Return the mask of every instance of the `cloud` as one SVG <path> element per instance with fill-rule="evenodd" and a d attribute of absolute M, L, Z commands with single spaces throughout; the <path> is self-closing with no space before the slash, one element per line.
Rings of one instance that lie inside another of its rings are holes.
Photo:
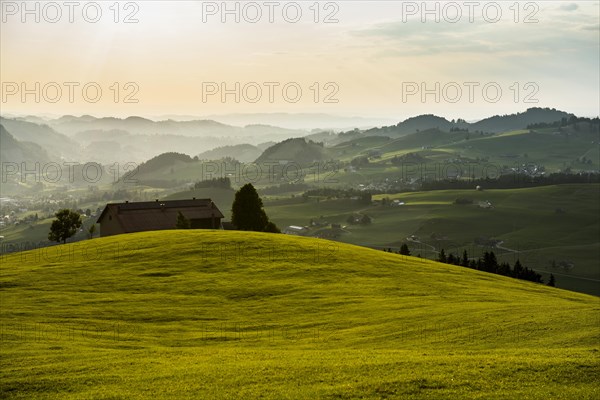
<path fill-rule="evenodd" d="M 557 12 L 558 7 L 537 24 L 514 24 L 510 18 L 494 25 L 480 20 L 470 23 L 465 21 L 454 24 L 409 22 L 387 21 L 360 27 L 349 32 L 351 37 L 358 40 L 354 44 L 363 40 L 368 41 L 373 55 L 379 58 L 401 57 L 411 55 L 459 55 L 493 56 L 499 59 L 503 57 L 521 57 L 520 63 L 535 62 L 538 57 L 559 54 L 582 55 L 598 45 L 598 39 L 594 32 L 598 30 L 597 18 L 589 8 L 575 4 L 566 4 L 560 7 L 572 10 L 577 9 L 581 12 L 571 13 L 566 18 L 563 12 Z"/>
<path fill-rule="evenodd" d="M 559 8 L 564 11 L 574 11 L 578 9 L 578 5 L 574 3 L 569 3 L 571 4 L 562 4 Z"/>
<path fill-rule="evenodd" d="M 600 25 L 589 25 L 581 28 L 581 29 L 586 30 L 595 31 L 600 30 Z"/>

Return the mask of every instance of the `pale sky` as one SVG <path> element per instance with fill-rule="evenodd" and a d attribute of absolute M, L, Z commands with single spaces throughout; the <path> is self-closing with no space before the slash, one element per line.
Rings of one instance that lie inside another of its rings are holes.
<path fill-rule="evenodd" d="M 118 17 L 112 2 L 80 2 L 72 9 L 74 22 L 69 22 L 69 8 L 59 1 L 48 7 L 44 2 L 27 2 L 32 14 L 24 14 L 21 1 L 3 1 L 0 34 L 0 76 L 2 83 L 1 112 L 17 114 L 63 114 L 109 116 L 182 114 L 195 115 L 270 112 L 304 113 L 309 112 L 401 119 L 425 113 L 470 120 L 493 115 L 524 111 L 528 107 L 553 107 L 585 116 L 599 115 L 599 51 L 600 43 L 599 2 L 518 2 L 474 2 L 427 2 L 433 12 L 424 16 L 422 2 L 366 1 L 309 2 L 273 2 L 273 23 L 269 22 L 269 6 L 264 2 L 227 2 L 231 10 L 239 6 L 240 23 L 234 22 L 235 15 L 222 15 L 222 2 L 166 1 L 120 2 Z M 220 83 L 234 92 L 239 81 L 240 102 L 231 93 L 222 102 Z M 103 92 L 96 104 L 84 99 L 82 87 L 88 82 L 88 98 L 94 99 L 97 85 Z M 36 82 L 40 83 L 38 104 L 33 93 L 21 98 L 23 86 L 36 93 Z M 73 103 L 69 101 L 69 86 L 63 82 L 73 82 Z M 96 18 L 96 7 L 102 12 L 97 23 L 87 22 Z M 298 7 L 301 11 L 298 22 L 291 23 Z M 127 93 L 138 103 L 123 103 Z M 120 88 L 118 102 L 114 101 L 116 82 Z M 122 22 L 129 14 L 137 23 Z M 257 86 L 263 95 L 255 104 Z M 263 17 L 253 24 L 258 9 Z M 422 87 L 432 92 L 421 98 Z M 273 91 L 273 103 L 269 102 L 270 87 Z M 287 99 L 281 91 L 287 83 Z M 337 103 L 324 102 L 327 95 Z M 37 4 L 40 22 L 35 22 Z M 328 15 L 333 22 L 323 23 Z M 318 22 L 313 21 L 319 8 Z M 303 91 L 296 97 L 297 86 Z"/>

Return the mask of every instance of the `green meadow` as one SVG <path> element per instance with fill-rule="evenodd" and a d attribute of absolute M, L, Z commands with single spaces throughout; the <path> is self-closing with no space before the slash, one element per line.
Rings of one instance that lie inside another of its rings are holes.
<path fill-rule="evenodd" d="M 513 263 L 518 259 L 525 265 L 535 268 L 542 273 L 547 281 L 550 273 L 555 273 L 559 287 L 600 295 L 600 272 L 598 268 L 600 217 L 597 210 L 600 199 L 600 186 L 596 184 L 569 184 L 517 189 L 482 190 L 445 190 L 375 195 L 372 200 L 388 199 L 391 204 L 395 199 L 405 204 L 384 206 L 377 202 L 366 205 L 351 199 L 316 199 L 266 202 L 266 209 L 269 215 L 279 226 L 308 225 L 310 219 L 346 225 L 336 240 L 359 245 L 398 250 L 402 242 L 407 242 L 413 254 L 435 259 L 442 248 L 459 255 L 466 249 L 472 257 L 479 257 L 485 251 L 494 251 L 500 259 Z M 373 221 L 368 225 L 349 225 L 346 221 L 349 216 L 359 213 L 368 215 Z M 479 238 L 502 241 L 498 248 L 476 244 Z M 457 198 L 472 200 L 472 204 L 454 204 Z M 492 208 L 482 208 L 479 204 L 490 201 Z M 418 238 L 418 242 L 406 241 L 412 234 Z M 557 267 L 561 262 L 570 264 L 568 268 Z"/>
<path fill-rule="evenodd" d="M 159 399 L 184 398 L 347 399 L 369 398 L 430 399 L 593 399 L 599 397 L 600 303 L 596 297 L 420 259 L 330 241 L 273 234 L 224 231 L 161 231 L 102 238 L 3 256 L 0 271 L 0 398 L 15 399 Z"/>

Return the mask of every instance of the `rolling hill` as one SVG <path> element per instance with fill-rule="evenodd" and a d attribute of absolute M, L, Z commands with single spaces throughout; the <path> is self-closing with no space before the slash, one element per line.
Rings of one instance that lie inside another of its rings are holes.
<path fill-rule="evenodd" d="M 189 165 L 194 164 L 196 161 L 186 154 L 174 152 L 167 152 L 156 156 L 143 163 L 134 166 L 124 174 L 120 180 L 121 185 L 125 186 L 133 184 L 148 184 L 160 187 L 168 187 L 176 182 L 174 174 L 176 168 L 184 168 Z"/>
<path fill-rule="evenodd" d="M 435 162 L 448 162 L 457 158 L 476 160 L 482 160 L 499 168 L 506 166 L 506 168 L 527 165 L 541 165 L 548 171 L 561 171 L 568 167 L 574 170 L 590 171 L 600 169 L 600 161 L 598 147 L 600 140 L 597 122 L 595 125 L 585 124 L 570 124 L 559 128 L 523 129 L 493 134 L 487 134 L 463 131 L 453 131 L 447 132 L 434 128 L 400 136 L 364 136 L 360 135 L 342 136 L 349 140 L 337 144 L 327 149 L 333 156 L 343 161 L 360 155 L 379 154 L 378 158 L 371 160 L 376 164 L 385 164 L 395 156 L 417 151 L 436 153 Z M 435 163 L 430 166 L 435 169 Z"/>
<path fill-rule="evenodd" d="M 226 157 L 232 157 L 243 163 L 250 163 L 257 159 L 263 152 L 256 146 L 248 144 L 238 144 L 240 145 L 224 146 L 220 147 L 198 154 L 198 158 L 201 160 L 219 160 Z"/>
<path fill-rule="evenodd" d="M 401 122 L 396 125 L 397 133 L 400 134 L 408 134 L 417 132 L 422 130 L 437 129 L 444 131 L 448 131 L 453 128 L 458 127 L 462 128 L 469 125 L 466 123 L 462 123 L 456 124 L 453 120 L 452 122 L 442 117 L 429 114 L 427 115 L 422 115 L 406 119 L 407 120 Z"/>
<path fill-rule="evenodd" d="M 268 148 L 254 161 L 258 164 L 269 162 L 294 162 L 299 165 L 308 165 L 316 161 L 318 161 L 330 159 L 330 155 L 327 149 L 321 143 L 317 143 L 303 138 L 293 138 L 282 141 Z"/>
<path fill-rule="evenodd" d="M 231 398 L 407 398 L 526 398 L 530 399 L 595 398 L 598 394 L 599 298 L 461 268 L 322 240 L 261 233 L 210 231 L 160 231 L 110 237 L 3 257 L 0 273 L 0 319 L 2 330 L 0 397 L 5 398 Z"/>
<path fill-rule="evenodd" d="M 524 112 L 520 113 L 505 115 L 497 115 L 483 119 L 473 124 L 470 130 L 477 130 L 487 132 L 503 132 L 527 128 L 528 125 L 536 123 L 551 123 L 565 118 L 567 119 L 575 115 L 566 112 L 554 109 L 534 107 L 528 109 Z"/>

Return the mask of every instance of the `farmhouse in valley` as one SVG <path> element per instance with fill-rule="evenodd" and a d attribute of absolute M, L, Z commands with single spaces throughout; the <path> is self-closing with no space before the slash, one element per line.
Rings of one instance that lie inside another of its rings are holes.
<path fill-rule="evenodd" d="M 292 225 L 287 227 L 283 229 L 283 234 L 294 235 L 303 236 L 308 233 L 308 229 L 305 227 Z"/>
<path fill-rule="evenodd" d="M 194 199 L 188 200 L 157 201 L 115 203 L 107 204 L 96 222 L 100 225 L 100 236 L 108 236 L 126 233 L 161 230 L 175 229 L 179 211 L 189 220 L 191 229 L 219 229 L 221 225 L 221 220 L 224 216 L 211 199 Z"/>

